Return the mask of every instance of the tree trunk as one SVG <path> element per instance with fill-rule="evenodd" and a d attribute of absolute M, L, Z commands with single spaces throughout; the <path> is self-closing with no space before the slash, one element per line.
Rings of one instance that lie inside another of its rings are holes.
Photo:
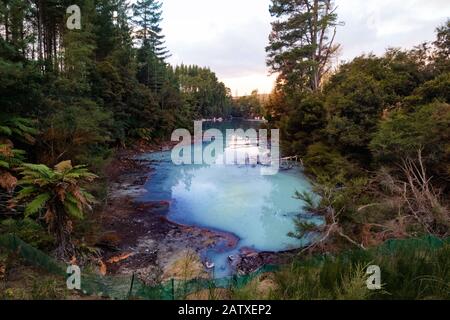
<path fill-rule="evenodd" d="M 42 29 L 42 25 L 43 21 L 42 14 L 42 1 L 38 1 L 37 8 L 38 13 L 37 14 L 37 19 L 38 39 L 38 58 L 41 63 L 43 59 L 43 48 Z"/>
<path fill-rule="evenodd" d="M 319 8 L 319 0 L 314 0 L 313 12 L 312 37 L 311 35 L 312 45 L 312 56 L 311 58 L 313 63 L 312 67 L 311 84 L 311 88 L 313 92 L 317 91 L 319 87 L 318 62 L 318 58 L 317 54 L 318 50 L 318 30 Z"/>
<path fill-rule="evenodd" d="M 56 204 L 54 210 L 55 216 L 52 228 L 55 235 L 55 239 L 57 243 L 57 247 L 55 251 L 56 257 L 64 261 L 69 261 L 74 256 L 75 252 L 74 246 L 71 241 L 71 228 L 64 209 L 61 204 Z"/>
<path fill-rule="evenodd" d="M 5 20 L 5 24 L 4 22 L 5 30 L 5 39 L 7 43 L 9 39 L 9 22 L 8 7 L 5 12 L 5 16 L 4 14 Z"/>

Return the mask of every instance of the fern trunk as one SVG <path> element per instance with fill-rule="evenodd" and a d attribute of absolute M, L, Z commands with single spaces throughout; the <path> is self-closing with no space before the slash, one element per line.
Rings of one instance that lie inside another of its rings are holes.
<path fill-rule="evenodd" d="M 59 259 L 69 261 L 67 260 L 71 260 L 75 253 L 74 245 L 71 240 L 71 228 L 70 222 L 67 218 L 67 215 L 64 208 L 61 204 L 55 204 L 55 218 L 53 222 L 53 231 L 57 245 L 55 252 L 56 257 Z"/>

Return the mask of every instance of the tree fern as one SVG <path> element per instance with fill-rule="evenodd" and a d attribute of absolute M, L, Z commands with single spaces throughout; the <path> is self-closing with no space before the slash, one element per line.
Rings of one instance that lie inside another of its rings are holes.
<path fill-rule="evenodd" d="M 25 153 L 23 150 L 15 149 L 12 140 L 16 139 L 31 143 L 35 142 L 33 135 L 37 134 L 37 131 L 34 127 L 33 121 L 25 118 L 13 116 L 9 114 L 0 114 L 0 187 L 11 193 L 14 191 L 17 183 L 17 179 L 12 169 L 22 164 L 25 158 Z"/>
<path fill-rule="evenodd" d="M 18 184 L 22 187 L 15 199 L 20 202 L 26 203 L 26 208 L 25 212 L 26 216 L 30 216 L 40 212 L 46 212 L 44 219 L 49 226 L 49 230 L 54 233 L 58 244 L 57 255 L 62 258 L 66 258 L 73 254 L 73 246 L 70 241 L 70 233 L 72 229 L 70 221 L 72 219 L 80 220 L 84 218 L 86 211 L 91 209 L 91 204 L 95 201 L 94 197 L 85 190 L 81 188 L 81 184 L 93 181 L 97 176 L 89 172 L 85 166 L 77 166 L 73 167 L 71 161 L 63 161 L 56 165 L 53 169 L 41 164 L 23 164 L 20 169 L 22 177 Z"/>

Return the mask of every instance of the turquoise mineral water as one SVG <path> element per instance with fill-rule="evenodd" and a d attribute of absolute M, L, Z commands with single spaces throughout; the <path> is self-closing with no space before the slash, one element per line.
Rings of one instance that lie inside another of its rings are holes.
<path fill-rule="evenodd" d="M 307 239 L 300 240 L 288 236 L 289 232 L 295 232 L 294 218 L 302 213 L 303 202 L 294 198 L 295 191 L 311 191 L 311 186 L 299 168 L 282 171 L 275 175 L 261 175 L 260 165 L 186 165 L 176 166 L 171 162 L 171 152 L 160 152 L 146 155 L 147 159 L 153 160 L 153 171 L 145 189 L 149 190 L 140 200 L 147 201 L 167 200 L 171 203 L 168 214 L 168 219 L 179 223 L 199 226 L 231 233 L 240 239 L 237 247 L 230 251 L 223 251 L 223 249 L 209 250 L 206 255 L 207 259 L 215 263 L 215 270 L 216 276 L 223 276 L 229 273 L 227 257 L 232 254 L 236 253 L 242 248 L 250 248 L 260 251 L 270 251 L 275 252 L 298 248 L 306 244 Z M 319 222 L 316 218 L 303 218 Z"/>

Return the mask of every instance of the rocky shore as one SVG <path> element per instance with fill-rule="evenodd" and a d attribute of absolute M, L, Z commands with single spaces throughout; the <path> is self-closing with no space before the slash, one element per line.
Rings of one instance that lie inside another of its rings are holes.
<path fill-rule="evenodd" d="M 141 203 L 135 201 L 136 197 L 146 192 L 144 186 L 151 175 L 151 161 L 137 159 L 140 154 L 170 149 L 171 144 L 163 144 L 158 147 L 143 145 L 133 150 L 121 151 L 108 169 L 109 182 L 108 201 L 101 217 L 102 221 L 103 233 L 100 243 L 104 250 L 104 268 L 108 274 L 129 274 L 134 273 L 143 281 L 149 285 L 153 285 L 171 278 L 195 278 L 208 276 L 206 265 L 200 258 L 205 250 L 219 245 L 226 251 L 233 249 L 239 240 L 236 236 L 228 233 L 192 226 L 180 225 L 167 219 L 166 214 L 170 205 L 169 201 L 164 201 Z M 234 267 L 236 272 L 242 274 L 249 273 L 267 264 L 274 264 L 287 263 L 296 252 L 275 253 L 259 252 L 249 249 L 243 249 L 233 262 Z"/>

